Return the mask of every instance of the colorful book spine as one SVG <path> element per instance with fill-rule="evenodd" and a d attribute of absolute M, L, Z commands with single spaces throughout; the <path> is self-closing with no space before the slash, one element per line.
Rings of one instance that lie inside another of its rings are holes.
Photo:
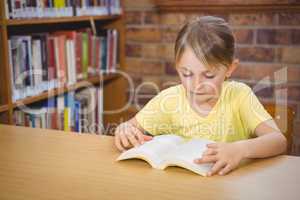
<path fill-rule="evenodd" d="M 77 31 L 62 31 L 51 33 L 38 34 L 19 36 L 13 36 L 9 38 L 9 61 L 12 78 L 12 84 L 13 102 L 20 100 L 30 96 L 38 95 L 44 91 L 62 87 L 74 84 L 78 81 L 85 80 L 100 73 L 113 73 L 117 69 L 119 61 L 119 57 L 117 49 L 118 45 L 118 35 L 116 30 L 102 30 L 97 37 L 92 35 L 90 30 L 86 29 Z"/>
<path fill-rule="evenodd" d="M 5 15 L 7 19 L 37 18 L 50 17 L 54 18 L 57 17 L 85 16 L 94 16 L 114 14 L 121 14 L 120 0 L 5 0 L 4 10 L 5 8 Z"/>

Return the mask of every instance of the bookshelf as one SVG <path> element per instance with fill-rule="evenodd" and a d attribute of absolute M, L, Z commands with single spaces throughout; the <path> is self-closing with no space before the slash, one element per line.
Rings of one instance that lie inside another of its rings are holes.
<path fill-rule="evenodd" d="M 29 105 L 71 91 L 75 91 L 86 87 L 89 85 L 98 85 L 101 81 L 103 85 L 104 110 L 118 109 L 122 107 L 126 104 L 126 80 L 118 74 L 113 72 L 88 76 L 86 79 L 80 80 L 73 84 L 69 85 L 65 85 L 52 89 L 44 91 L 36 95 L 13 101 L 13 92 L 11 86 L 12 80 L 9 57 L 9 50 L 8 39 L 12 36 L 16 36 L 26 34 L 33 34 L 46 32 L 65 31 L 69 31 L 86 28 L 91 28 L 91 24 L 94 23 L 96 30 L 112 29 L 116 29 L 118 33 L 118 48 L 117 46 L 119 64 L 118 69 L 123 71 L 125 66 L 125 33 L 124 14 L 119 14 L 95 16 L 79 16 L 67 17 L 45 18 L 15 19 L 7 19 L 6 16 L 5 1 L 0 2 L 0 43 L 1 47 L 0 51 L 0 124 L 6 124 L 15 125 L 13 117 L 13 112 L 20 105 Z M 112 114 L 107 114 L 103 115 L 105 128 L 109 124 L 113 123 L 115 124 L 120 122 L 125 113 L 123 112 Z M 121 8 L 123 7 L 121 0 Z"/>
<path fill-rule="evenodd" d="M 5 24 L 9 26 L 27 25 L 38 24 L 56 24 L 60 23 L 81 22 L 92 20 L 113 20 L 117 19 L 121 17 L 120 15 L 108 15 L 104 16 L 83 16 L 69 17 L 51 18 L 43 18 L 36 20 L 27 19 L 11 20 L 5 20 L 4 23 Z"/>

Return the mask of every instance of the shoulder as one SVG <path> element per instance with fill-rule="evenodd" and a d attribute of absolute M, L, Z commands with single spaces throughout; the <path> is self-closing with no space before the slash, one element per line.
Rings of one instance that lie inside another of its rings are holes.
<path fill-rule="evenodd" d="M 238 107 L 239 104 L 243 101 L 254 95 L 255 95 L 252 91 L 251 87 L 244 83 L 232 80 L 230 81 L 226 81 L 225 80 L 224 85 L 222 90 L 223 96 L 222 100 L 225 102 L 229 104 L 236 105 L 233 107 Z"/>
<path fill-rule="evenodd" d="M 179 102 L 183 102 L 179 100 L 183 97 L 184 97 L 184 90 L 182 85 L 181 84 L 177 84 L 179 85 L 172 86 L 161 91 L 148 102 L 146 107 L 159 107 L 159 109 L 163 108 L 167 110 L 173 110 L 177 107 Z"/>
<path fill-rule="evenodd" d="M 232 99 L 241 98 L 250 93 L 252 93 L 252 90 L 247 84 L 240 82 L 232 80 L 233 81 L 226 81 L 225 85 L 224 86 L 224 95 L 228 98 Z"/>
<path fill-rule="evenodd" d="M 159 94 L 165 95 L 166 94 L 177 94 L 182 92 L 183 91 L 183 87 L 182 84 L 179 84 L 172 86 L 165 89 L 160 92 Z"/>

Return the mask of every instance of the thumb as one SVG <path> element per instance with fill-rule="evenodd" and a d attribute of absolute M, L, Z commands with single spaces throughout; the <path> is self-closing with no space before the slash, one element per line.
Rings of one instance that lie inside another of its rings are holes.
<path fill-rule="evenodd" d="M 148 141 L 152 139 L 153 137 L 154 136 L 144 135 L 143 136 L 144 141 Z"/>
<path fill-rule="evenodd" d="M 218 144 L 216 143 L 210 143 L 206 145 L 208 149 L 209 148 L 217 148 L 218 146 Z"/>

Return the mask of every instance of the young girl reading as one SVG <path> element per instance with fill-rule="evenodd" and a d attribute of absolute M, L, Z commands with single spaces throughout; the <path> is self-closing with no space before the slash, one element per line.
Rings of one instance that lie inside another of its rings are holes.
<path fill-rule="evenodd" d="M 178 34 L 175 44 L 175 66 L 182 84 L 165 89 L 147 103 L 143 109 L 132 119 L 119 125 L 115 132 L 115 145 L 121 152 L 152 139 L 149 135 L 173 134 L 192 139 L 197 138 L 212 140 L 216 142 L 207 145 L 206 151 L 193 161 L 199 164 L 214 163 L 207 176 L 215 174 L 224 175 L 236 168 L 244 158 L 263 158 L 283 153 L 286 148 L 286 140 L 271 117 L 261 104 L 249 86 L 243 83 L 227 80 L 239 64 L 238 59 L 234 58 L 235 41 L 232 31 L 226 22 L 221 18 L 210 16 L 204 16 L 193 20 L 184 25 Z"/>

